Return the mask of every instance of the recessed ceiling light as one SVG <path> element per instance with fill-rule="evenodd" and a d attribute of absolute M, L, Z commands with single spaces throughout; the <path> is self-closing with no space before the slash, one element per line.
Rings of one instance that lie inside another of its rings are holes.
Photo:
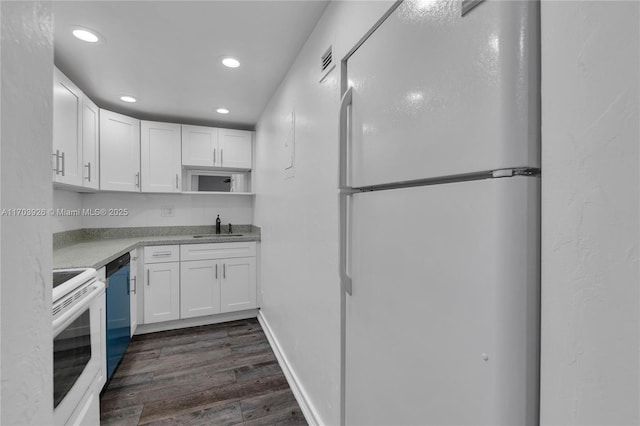
<path fill-rule="evenodd" d="M 86 42 L 93 43 L 95 43 L 99 41 L 99 37 L 97 35 L 90 31 L 83 29 L 76 29 L 71 33 L 77 38 Z"/>
<path fill-rule="evenodd" d="M 231 57 L 227 57 L 223 59 L 222 58 L 222 63 L 227 67 L 232 68 L 236 68 L 240 66 L 240 62 L 236 59 Z"/>
<path fill-rule="evenodd" d="M 125 95 L 126 96 L 121 96 L 120 99 L 125 102 L 132 103 L 138 102 L 137 101 L 137 99 L 131 96 Z"/>
<path fill-rule="evenodd" d="M 216 109 L 216 112 L 220 114 L 228 114 L 230 111 L 228 109 L 224 108 L 220 108 Z"/>

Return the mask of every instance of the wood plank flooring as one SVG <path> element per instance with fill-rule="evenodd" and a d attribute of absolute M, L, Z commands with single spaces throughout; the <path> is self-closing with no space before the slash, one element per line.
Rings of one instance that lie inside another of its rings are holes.
<path fill-rule="evenodd" d="M 185 425 L 303 425 L 307 424 L 257 320 L 252 319 L 135 336 L 101 397 L 101 425 Z"/>

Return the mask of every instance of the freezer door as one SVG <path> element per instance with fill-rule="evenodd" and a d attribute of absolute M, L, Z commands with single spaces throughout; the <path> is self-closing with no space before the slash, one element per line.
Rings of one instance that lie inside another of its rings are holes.
<path fill-rule="evenodd" d="M 485 1 L 461 18 L 460 0 L 404 1 L 347 60 L 348 85 L 353 88 L 351 144 L 351 186 L 357 187 L 514 167 L 539 167 L 539 4 L 534 1 Z"/>
<path fill-rule="evenodd" d="M 351 270 L 353 282 L 352 295 L 345 295 L 345 413 L 347 425 L 538 425 L 539 307 L 539 178 L 515 177 L 358 194 L 352 200 L 352 219 Z"/>

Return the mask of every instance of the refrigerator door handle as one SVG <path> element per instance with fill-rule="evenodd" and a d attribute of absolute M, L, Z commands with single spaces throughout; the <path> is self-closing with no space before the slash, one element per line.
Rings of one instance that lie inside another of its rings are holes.
<path fill-rule="evenodd" d="M 348 122 L 349 117 L 348 116 L 349 109 L 348 107 L 352 105 L 352 96 L 353 88 L 349 87 L 342 97 L 340 106 L 339 127 L 339 186 L 341 190 L 347 186 L 348 166 L 349 129 Z"/>
<path fill-rule="evenodd" d="M 341 287 L 348 295 L 352 296 L 352 279 L 348 272 L 349 246 L 350 227 L 349 224 L 349 197 L 352 193 L 347 190 L 345 191 L 341 191 L 339 196 L 340 236 L 339 240 L 340 242 L 339 274 L 340 274 Z"/>
<path fill-rule="evenodd" d="M 352 295 L 352 281 L 348 271 L 349 236 L 350 232 L 349 221 L 349 202 L 348 197 L 354 192 L 347 186 L 348 166 L 348 153 L 349 135 L 348 116 L 349 108 L 352 104 L 352 87 L 349 87 L 342 97 L 340 106 L 339 127 L 339 184 L 340 196 L 339 194 L 340 250 L 339 271 L 342 289 L 348 294 Z"/>

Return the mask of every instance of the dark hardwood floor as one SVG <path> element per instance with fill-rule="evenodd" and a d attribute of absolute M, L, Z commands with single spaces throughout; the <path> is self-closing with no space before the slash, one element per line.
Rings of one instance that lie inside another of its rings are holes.
<path fill-rule="evenodd" d="M 307 424 L 257 320 L 251 319 L 220 324 L 135 336 L 116 371 L 101 397 L 101 425 L 269 425 L 303 425 Z"/>

